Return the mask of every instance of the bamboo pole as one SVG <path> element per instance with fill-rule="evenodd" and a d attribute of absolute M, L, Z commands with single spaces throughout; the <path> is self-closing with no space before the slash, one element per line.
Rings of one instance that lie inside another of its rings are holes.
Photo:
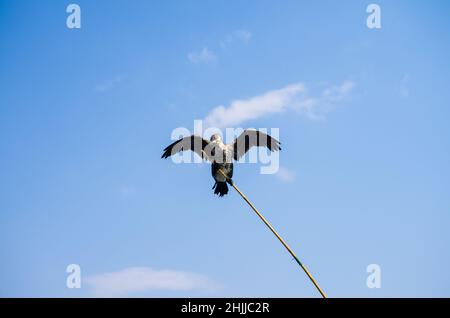
<path fill-rule="evenodd" d="M 314 285 L 317 289 L 323 298 L 327 298 L 327 296 L 306 267 L 299 259 L 293 251 L 289 246 L 273 227 L 256 208 L 240 190 L 235 184 L 234 182 L 229 182 L 232 186 L 240 195 L 258 216 L 265 224 L 278 239 L 286 249 L 292 256 L 300 266 Z M 226 180 L 230 179 L 225 175 L 223 171 L 219 169 L 219 172 L 223 175 Z"/>

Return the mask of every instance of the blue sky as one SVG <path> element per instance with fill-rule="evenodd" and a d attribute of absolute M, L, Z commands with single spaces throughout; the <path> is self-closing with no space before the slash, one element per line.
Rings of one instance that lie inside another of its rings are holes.
<path fill-rule="evenodd" d="M 288 103 L 276 111 L 266 111 L 256 118 L 234 121 L 238 127 L 279 128 L 283 149 L 280 155 L 281 173 L 265 176 L 254 163 L 235 166 L 235 182 L 281 233 L 331 297 L 450 296 L 449 249 L 450 117 L 450 4 L 446 1 L 377 1 L 381 8 L 382 29 L 367 29 L 367 1 L 168 1 L 75 1 L 81 8 L 81 29 L 66 28 L 68 1 L 0 1 L 0 296 L 177 296 L 317 297 L 317 292 L 286 251 L 233 190 L 225 199 L 213 196 L 209 165 L 179 165 L 159 158 L 175 127 L 193 129 L 194 119 L 204 119 L 222 104 L 228 110 L 234 101 L 246 101 L 297 83 L 305 86 L 307 91 L 300 101 L 314 100 L 314 114 Z M 81 265 L 82 289 L 66 288 L 66 266 L 73 263 Z M 369 289 L 366 285 L 368 264 L 381 265 L 381 289 Z M 338 95 L 328 101 L 327 90 Z"/>

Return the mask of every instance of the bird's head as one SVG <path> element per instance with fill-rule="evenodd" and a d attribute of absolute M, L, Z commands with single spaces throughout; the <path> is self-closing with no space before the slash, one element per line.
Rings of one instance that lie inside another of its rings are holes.
<path fill-rule="evenodd" d="M 216 141 L 221 141 L 222 139 L 220 134 L 213 134 L 210 139 L 211 142 L 215 141 L 218 140 Z"/>

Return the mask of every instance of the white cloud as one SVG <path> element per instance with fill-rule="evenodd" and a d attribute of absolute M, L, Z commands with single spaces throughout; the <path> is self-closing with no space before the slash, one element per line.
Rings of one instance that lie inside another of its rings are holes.
<path fill-rule="evenodd" d="M 85 281 L 91 289 L 93 296 L 98 297 L 115 297 L 126 296 L 132 293 L 154 290 L 168 290 L 177 291 L 198 290 L 213 291 L 217 289 L 218 285 L 209 278 L 203 275 L 188 272 L 169 270 L 156 270 L 149 267 L 131 267 L 115 272 L 106 273 L 88 277 Z"/>
<path fill-rule="evenodd" d="M 252 33 L 250 31 L 244 30 L 240 30 L 235 32 L 236 37 L 246 43 L 249 42 L 252 36 Z"/>
<path fill-rule="evenodd" d="M 204 63 L 208 63 L 216 60 L 217 59 L 214 53 L 207 48 L 205 47 L 199 52 L 191 52 L 188 54 L 188 58 L 191 62 L 195 64 Z"/>
<path fill-rule="evenodd" d="M 279 167 L 278 171 L 275 175 L 278 179 L 284 182 L 293 182 L 295 179 L 295 175 L 296 175 L 295 171 L 293 171 L 289 169 L 283 167 Z"/>
<path fill-rule="evenodd" d="M 228 35 L 226 38 L 220 41 L 220 46 L 223 50 L 224 49 L 231 43 L 232 43 L 233 39 L 231 35 Z"/>
<path fill-rule="evenodd" d="M 323 119 L 325 114 L 333 109 L 337 103 L 341 102 L 350 92 L 354 86 L 353 81 L 346 81 L 339 85 L 326 87 L 319 96 L 313 97 L 309 96 L 305 84 L 299 83 L 292 84 L 280 89 L 272 90 L 258 96 L 243 100 L 235 100 L 227 107 L 220 105 L 211 110 L 204 120 L 206 126 L 222 128 L 235 126 L 247 121 L 256 119 L 271 114 L 280 113 L 284 111 L 292 109 L 304 113 L 311 119 Z"/>
<path fill-rule="evenodd" d="M 342 85 L 332 86 L 324 90 L 323 95 L 324 98 L 331 102 L 338 102 L 345 98 L 350 91 L 354 86 L 354 83 L 350 81 L 346 81 L 341 84 Z"/>
<path fill-rule="evenodd" d="M 258 96 L 245 100 L 237 100 L 232 102 L 229 107 L 221 106 L 216 107 L 209 113 L 205 119 L 206 126 L 222 127 L 220 128 L 237 125 L 242 122 L 258 118 L 267 114 L 281 112 L 291 103 L 298 94 L 304 92 L 305 89 L 303 84 L 299 83 L 299 84 L 290 85 L 281 89 L 270 91 Z"/>
<path fill-rule="evenodd" d="M 408 86 L 409 80 L 410 79 L 409 74 L 405 74 L 402 78 L 400 85 L 400 96 L 403 97 L 409 97 L 410 94 Z"/>
<path fill-rule="evenodd" d="M 137 189 L 133 187 L 128 186 L 124 186 L 120 188 L 119 187 L 118 191 L 121 196 L 126 197 L 133 195 L 137 193 Z"/>
<path fill-rule="evenodd" d="M 123 77 L 118 75 L 111 79 L 102 83 L 98 84 L 95 88 L 96 91 L 99 92 L 105 92 L 112 89 L 117 86 L 120 82 L 122 82 Z"/>
<path fill-rule="evenodd" d="M 252 36 L 251 32 L 247 30 L 239 30 L 227 35 L 224 39 L 220 41 L 220 47 L 223 49 L 230 45 L 232 43 L 236 40 L 238 40 L 242 42 L 247 43 L 251 40 Z"/>
<path fill-rule="evenodd" d="M 237 30 L 225 36 L 219 43 L 220 48 L 224 49 L 230 45 L 234 42 L 239 42 L 248 43 L 252 37 L 252 32 L 245 30 Z M 195 64 L 206 63 L 212 62 L 218 59 L 217 55 L 211 50 L 205 47 L 200 51 L 195 51 L 188 53 L 188 58 L 190 62 Z"/>

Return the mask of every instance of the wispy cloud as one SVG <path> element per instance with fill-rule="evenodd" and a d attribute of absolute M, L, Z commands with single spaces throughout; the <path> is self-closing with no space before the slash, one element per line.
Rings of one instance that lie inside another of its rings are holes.
<path fill-rule="evenodd" d="M 122 76 L 118 75 L 113 78 L 107 81 L 101 83 L 95 86 L 95 90 L 98 92 L 105 92 L 112 89 L 122 82 L 123 79 Z"/>
<path fill-rule="evenodd" d="M 98 297 L 114 297 L 127 296 L 133 293 L 154 290 L 164 290 L 181 291 L 196 290 L 213 291 L 218 289 L 218 284 L 213 281 L 209 278 L 203 275 L 183 271 L 165 270 L 158 270 L 148 267 L 131 267 L 115 272 L 106 273 L 88 277 L 85 281 L 90 288 L 93 296 Z"/>
<path fill-rule="evenodd" d="M 239 30 L 235 32 L 236 37 L 244 42 L 249 42 L 252 37 L 252 33 L 250 31 L 244 30 Z"/>
<path fill-rule="evenodd" d="M 317 96 L 309 96 L 305 83 L 296 83 L 283 88 L 269 91 L 263 94 L 248 99 L 232 101 L 228 107 L 222 105 L 218 106 L 211 110 L 204 120 L 206 126 L 222 128 L 235 126 L 247 121 L 254 120 L 271 114 L 280 113 L 290 109 L 305 113 L 310 119 L 323 119 L 325 114 L 332 110 L 337 104 L 346 98 L 354 86 L 353 81 L 346 81 L 341 84 L 327 87 Z"/>
<path fill-rule="evenodd" d="M 224 39 L 220 41 L 220 46 L 221 48 L 225 48 L 237 40 L 241 42 L 247 43 L 251 40 L 252 36 L 251 32 L 247 30 L 239 30 L 227 35 Z"/>
<path fill-rule="evenodd" d="M 284 182 L 288 182 L 289 183 L 294 181 L 295 179 L 296 174 L 295 171 L 280 166 L 277 173 L 275 175 L 278 179 Z"/>
<path fill-rule="evenodd" d="M 125 186 L 118 188 L 118 192 L 121 196 L 126 197 L 128 197 L 134 194 L 136 194 L 137 190 L 135 187 Z"/>
<path fill-rule="evenodd" d="M 195 51 L 189 52 L 187 56 L 189 61 L 194 64 L 199 64 L 203 63 L 206 64 L 217 60 L 218 58 L 216 54 L 210 49 L 204 46 L 203 49 L 199 51 Z M 229 34 L 223 39 L 219 43 L 220 48 L 224 49 L 232 43 L 235 42 L 239 42 L 248 43 L 252 37 L 252 33 L 247 30 L 238 30 Z"/>
<path fill-rule="evenodd" d="M 208 63 L 216 60 L 217 58 L 215 54 L 207 48 L 205 47 L 199 52 L 190 52 L 188 55 L 188 60 L 195 64 L 204 63 Z"/>
<path fill-rule="evenodd" d="M 410 93 L 408 85 L 410 79 L 409 74 L 404 74 L 404 75 L 401 80 L 400 85 L 400 87 L 399 92 L 401 97 L 409 97 Z"/>

